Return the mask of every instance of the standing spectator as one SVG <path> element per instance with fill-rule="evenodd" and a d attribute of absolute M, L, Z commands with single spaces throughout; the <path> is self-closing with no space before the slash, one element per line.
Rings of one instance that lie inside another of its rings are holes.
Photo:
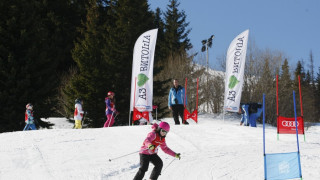
<path fill-rule="evenodd" d="M 25 127 L 23 130 L 24 131 L 31 129 L 32 130 L 36 130 L 36 127 L 34 123 L 33 109 L 33 105 L 30 103 L 29 102 L 26 106 L 25 117 L 26 126 Z"/>
<path fill-rule="evenodd" d="M 173 83 L 173 87 L 170 90 L 168 100 L 168 106 L 170 110 L 172 110 L 173 117 L 176 125 L 178 125 L 180 124 L 179 120 L 179 116 L 181 117 L 183 125 L 184 124 L 190 124 L 185 120 L 184 119 L 184 104 L 187 105 L 187 101 L 185 97 L 185 89 L 181 86 L 179 84 L 177 79 L 174 79 Z M 183 102 L 186 101 L 185 103 Z"/>
<path fill-rule="evenodd" d="M 83 103 L 83 100 L 81 98 L 77 98 L 75 101 L 75 108 L 74 115 L 75 125 L 75 129 L 80 129 L 82 128 L 82 124 L 81 122 L 83 118 L 84 112 L 82 107 Z"/>
<path fill-rule="evenodd" d="M 106 98 L 105 97 L 106 108 L 105 112 L 106 114 L 107 120 L 104 125 L 104 127 L 109 127 L 113 126 L 114 122 L 115 115 L 118 113 L 115 108 L 115 97 L 114 99 L 115 93 L 111 91 L 109 91 Z"/>

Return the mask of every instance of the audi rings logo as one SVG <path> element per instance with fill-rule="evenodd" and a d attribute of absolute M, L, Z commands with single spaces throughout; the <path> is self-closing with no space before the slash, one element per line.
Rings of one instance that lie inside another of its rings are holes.
<path fill-rule="evenodd" d="M 295 127 L 295 121 L 282 121 L 282 126 L 287 127 Z M 299 122 L 297 122 L 297 126 L 299 126 Z"/>

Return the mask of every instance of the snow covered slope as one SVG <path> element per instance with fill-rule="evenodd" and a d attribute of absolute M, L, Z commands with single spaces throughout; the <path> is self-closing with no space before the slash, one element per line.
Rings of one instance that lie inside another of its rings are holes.
<path fill-rule="evenodd" d="M 4 133 L 0 134 L 0 180 L 7 180 L 23 179 L 28 180 L 99 180 L 129 180 L 133 178 L 139 167 L 139 157 L 138 153 L 110 161 L 109 160 L 138 150 L 147 134 L 151 131 L 151 126 L 146 126 L 118 127 L 78 130 L 74 129 L 50 129 L 36 131 Z M 227 117 L 224 122 L 221 117 L 207 114 L 200 115 L 198 125 L 190 120 L 190 125 L 171 126 L 171 130 L 166 138 L 167 144 L 172 150 L 181 153 L 181 160 L 175 160 L 168 166 L 174 158 L 165 154 L 160 149 L 159 156 L 163 159 L 165 169 L 159 179 L 168 180 L 229 180 L 233 179 L 246 180 L 264 179 L 263 161 L 262 126 L 255 128 L 239 126 L 240 117 Z M 306 142 L 303 141 L 303 136 L 299 135 L 300 143 L 302 174 L 304 180 L 320 180 L 320 126 L 313 126 L 306 129 Z M 295 135 L 279 135 L 281 140 L 277 141 L 276 128 L 267 126 L 266 133 L 266 152 L 269 153 L 297 151 Z M 149 170 L 145 176 L 146 180 L 150 174 L 154 165 L 150 165 Z M 173 124 L 173 119 L 169 118 L 163 120 Z M 51 119 L 55 121 L 66 121 L 59 119 Z M 66 128 L 70 125 L 63 126 L 58 126 Z"/>

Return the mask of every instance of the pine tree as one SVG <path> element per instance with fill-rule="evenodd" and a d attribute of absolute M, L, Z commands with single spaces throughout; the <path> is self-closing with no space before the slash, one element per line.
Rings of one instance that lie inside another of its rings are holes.
<path fill-rule="evenodd" d="M 316 106 L 316 98 L 315 89 L 313 85 L 314 81 L 312 83 L 312 76 L 309 70 L 308 70 L 306 74 L 305 78 L 302 83 L 301 87 L 302 91 L 303 104 L 304 116 L 304 120 L 307 121 L 311 122 L 315 122 L 317 118 L 316 119 L 316 114 L 317 110 L 315 106 Z"/>
<path fill-rule="evenodd" d="M 41 126 L 48 126 L 44 122 L 40 121 L 39 117 L 50 117 L 54 112 L 52 111 L 56 101 L 55 99 L 59 82 L 59 74 L 64 70 L 58 70 L 58 67 L 62 67 L 61 64 L 68 64 L 71 56 L 69 52 L 72 42 L 68 42 L 75 35 L 67 29 L 75 28 L 70 20 L 73 13 L 67 1 L 58 1 L 53 4 L 46 1 L 0 1 L 1 26 L 0 34 L 0 74 L 0 103 L 6 106 L 0 110 L 1 116 L 0 132 L 4 131 L 21 130 L 24 125 L 24 117 L 25 105 L 30 102 L 34 104 L 35 112 L 35 118 L 39 120 Z M 56 7 L 63 7 L 58 10 Z M 66 12 L 70 13 L 70 17 Z"/>
<path fill-rule="evenodd" d="M 88 112 L 86 123 L 91 127 L 101 127 L 105 121 L 104 110 L 105 106 L 104 102 L 104 98 L 107 92 L 106 88 L 110 80 L 110 75 L 103 55 L 102 49 L 104 49 L 105 43 L 103 36 L 104 36 L 105 30 L 102 25 L 106 23 L 105 18 L 106 13 L 103 4 L 101 4 L 95 0 L 90 0 L 86 8 L 87 12 L 86 20 L 83 24 L 83 28 L 79 29 L 82 35 L 82 38 L 78 38 L 77 42 L 75 43 L 75 47 L 72 51 L 72 56 L 77 65 L 78 71 L 66 85 L 63 91 L 67 98 L 64 103 L 70 114 L 72 114 L 75 98 L 81 98 L 84 102 L 83 109 Z"/>
<path fill-rule="evenodd" d="M 177 0 L 170 0 L 165 13 L 165 31 L 164 35 L 165 37 L 166 51 L 165 51 L 167 56 L 171 56 L 173 57 L 175 53 L 179 53 L 181 52 L 183 53 L 192 48 L 192 45 L 188 36 L 191 30 L 192 29 L 187 29 L 189 24 L 186 20 L 186 15 L 184 11 L 179 11 L 178 6 L 179 8 L 180 2 L 179 4 Z"/>
<path fill-rule="evenodd" d="M 167 95 L 169 87 L 168 85 L 171 81 L 171 79 L 163 79 L 161 76 L 164 69 L 167 56 L 165 55 L 166 47 L 164 37 L 164 22 L 162 18 L 162 13 L 160 9 L 158 7 L 154 13 L 154 24 L 157 29 L 158 27 L 158 31 L 156 47 L 154 59 L 154 67 L 153 96 L 153 103 L 158 106 L 157 112 L 157 116 L 162 119 L 167 113 L 167 99 L 165 98 Z"/>
<path fill-rule="evenodd" d="M 107 48 L 104 51 L 104 56 L 108 65 L 108 73 L 113 74 L 113 80 L 107 88 L 111 90 L 115 91 L 117 100 L 117 110 L 121 112 L 121 115 L 118 124 L 126 124 L 128 121 L 128 114 L 131 85 L 132 64 L 133 50 L 136 41 L 141 34 L 147 31 L 155 28 L 154 23 L 154 18 L 149 10 L 149 6 L 146 0 L 111 0 L 109 3 L 110 9 L 109 14 L 112 23 L 107 28 L 108 33 L 106 37 Z"/>
<path fill-rule="evenodd" d="M 254 93 L 253 98 L 253 102 L 257 102 L 262 103 L 262 94 L 265 94 L 267 98 L 266 111 L 268 112 L 267 117 L 267 123 L 269 123 L 273 125 L 276 125 L 276 113 L 275 109 L 276 105 L 276 101 L 275 100 L 276 96 L 274 96 L 275 88 L 274 84 L 275 84 L 274 80 L 274 76 L 271 71 L 270 65 L 270 61 L 268 58 L 264 59 L 264 65 L 262 71 L 262 73 L 258 80 L 257 85 L 256 91 Z"/>
<path fill-rule="evenodd" d="M 299 81 L 298 76 L 300 76 L 300 80 L 302 91 L 301 89 L 303 97 L 305 93 L 304 90 L 305 89 L 304 87 L 306 74 L 305 74 L 303 65 L 302 65 L 301 61 L 298 61 L 297 64 L 297 66 L 294 73 L 295 74 L 293 83 L 294 85 L 294 89 L 296 93 L 296 97 L 298 97 L 300 96 L 299 87 Z M 297 111 L 298 115 L 300 115 L 301 109 L 300 103 L 300 98 L 296 98 L 297 107 Z"/>
<path fill-rule="evenodd" d="M 167 95 L 172 84 L 172 79 L 177 79 L 182 83 L 186 77 L 191 75 L 191 64 L 193 57 L 187 55 L 187 50 L 189 50 L 192 46 L 188 37 L 190 30 L 186 28 L 188 27 L 189 23 L 186 23 L 186 16 L 184 11 L 179 11 L 178 8 L 179 4 L 176 0 L 172 0 L 168 6 L 166 11 L 164 14 L 164 20 L 161 19 L 161 14 L 158 8 L 155 15 L 155 20 L 156 24 L 159 29 L 159 34 L 157 44 L 156 54 L 161 54 L 156 57 L 156 68 L 162 72 L 157 73 L 155 77 L 155 84 L 161 86 L 161 94 L 157 92 L 156 94 L 157 96 L 155 99 L 157 103 L 161 105 L 161 110 L 165 110 L 160 112 L 160 116 L 163 116 L 169 113 L 167 106 Z M 187 67 L 189 68 L 188 73 L 181 69 L 185 69 Z M 182 70 L 177 73 L 176 69 L 178 67 Z"/>
<path fill-rule="evenodd" d="M 310 64 L 309 66 L 310 68 L 310 80 L 312 84 L 312 86 L 314 86 L 314 82 L 315 84 L 314 79 L 315 79 L 314 74 L 314 65 L 313 54 L 311 50 L 309 55 L 310 59 L 309 57 Z"/>
<path fill-rule="evenodd" d="M 293 104 L 293 87 L 291 78 L 289 70 L 289 67 L 287 59 L 285 59 L 283 64 L 281 68 L 281 74 L 279 78 L 279 102 L 279 115 L 286 117 L 294 117 Z"/>
<path fill-rule="evenodd" d="M 319 105 L 320 103 L 320 68 L 319 66 L 318 71 L 315 84 L 316 86 L 316 104 Z M 317 122 L 320 122 L 320 108 L 315 108 L 317 109 L 317 113 L 316 117 L 318 117 L 317 120 Z"/>
<path fill-rule="evenodd" d="M 154 13 L 154 25 L 157 29 L 158 27 L 157 44 L 156 42 L 155 60 L 155 66 L 161 66 L 161 63 L 166 57 L 165 53 L 166 49 L 165 41 L 164 36 L 164 26 L 165 26 L 164 22 L 162 18 L 162 13 L 160 9 L 161 8 L 157 8 L 155 12 Z"/>
<path fill-rule="evenodd" d="M 306 74 L 304 68 L 300 61 L 298 61 L 297 66 L 295 72 L 294 88 L 296 93 L 297 113 L 298 116 L 301 116 L 301 102 L 302 104 L 304 120 L 307 122 L 308 121 L 315 121 L 316 117 L 317 111 L 315 107 L 316 100 L 315 89 L 313 89 L 312 80 L 311 75 L 309 69 Z M 299 92 L 299 81 L 298 77 L 300 74 L 301 92 Z M 299 93 L 303 94 L 302 95 L 302 102 L 300 100 L 300 95 Z"/>

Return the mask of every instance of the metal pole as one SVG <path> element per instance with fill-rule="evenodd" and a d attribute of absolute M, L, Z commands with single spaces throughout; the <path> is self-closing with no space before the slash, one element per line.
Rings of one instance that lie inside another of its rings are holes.
<path fill-rule="evenodd" d="M 175 157 L 164 169 L 162 172 L 163 174 L 164 172 L 172 163 L 172 162 L 176 160 Z"/>
<path fill-rule="evenodd" d="M 135 105 L 135 100 L 136 86 L 137 82 L 136 81 L 137 81 L 137 77 L 135 77 L 135 82 L 134 93 L 133 107 L 133 111 L 134 111 Z M 131 123 L 131 109 L 129 109 L 129 127 Z"/>
<path fill-rule="evenodd" d="M 266 116 L 265 107 L 265 94 L 263 94 L 263 146 L 264 162 L 264 174 L 265 178 L 263 179 L 267 179 L 267 170 L 266 165 L 267 167 L 266 160 L 265 145 L 265 114 Z"/>
<path fill-rule="evenodd" d="M 208 40 L 206 43 L 206 53 L 207 67 L 207 95 L 208 93 L 207 102 L 207 114 L 209 111 L 209 94 L 208 79 L 209 74 L 208 69 L 209 65 L 208 58 Z"/>
<path fill-rule="evenodd" d="M 109 159 L 109 163 L 110 162 L 117 159 L 128 156 L 132 154 L 134 154 L 140 152 L 140 150 L 136 151 L 135 151 L 131 153 L 123 155 L 124 156 L 120 156 L 112 159 Z"/>
<path fill-rule="evenodd" d="M 109 128 L 112 120 L 112 118 L 113 118 L 115 122 L 115 118 L 117 115 L 114 117 L 113 116 L 114 112 L 113 110 L 110 121 L 109 122 L 108 126 Z"/>
<path fill-rule="evenodd" d="M 297 145 L 298 155 L 299 171 L 301 179 L 302 179 L 301 167 L 300 156 L 299 144 L 298 129 L 297 118 L 296 107 L 295 92 L 294 90 L 293 92 L 293 93 L 294 109 L 295 121 L 296 131 Z"/>

